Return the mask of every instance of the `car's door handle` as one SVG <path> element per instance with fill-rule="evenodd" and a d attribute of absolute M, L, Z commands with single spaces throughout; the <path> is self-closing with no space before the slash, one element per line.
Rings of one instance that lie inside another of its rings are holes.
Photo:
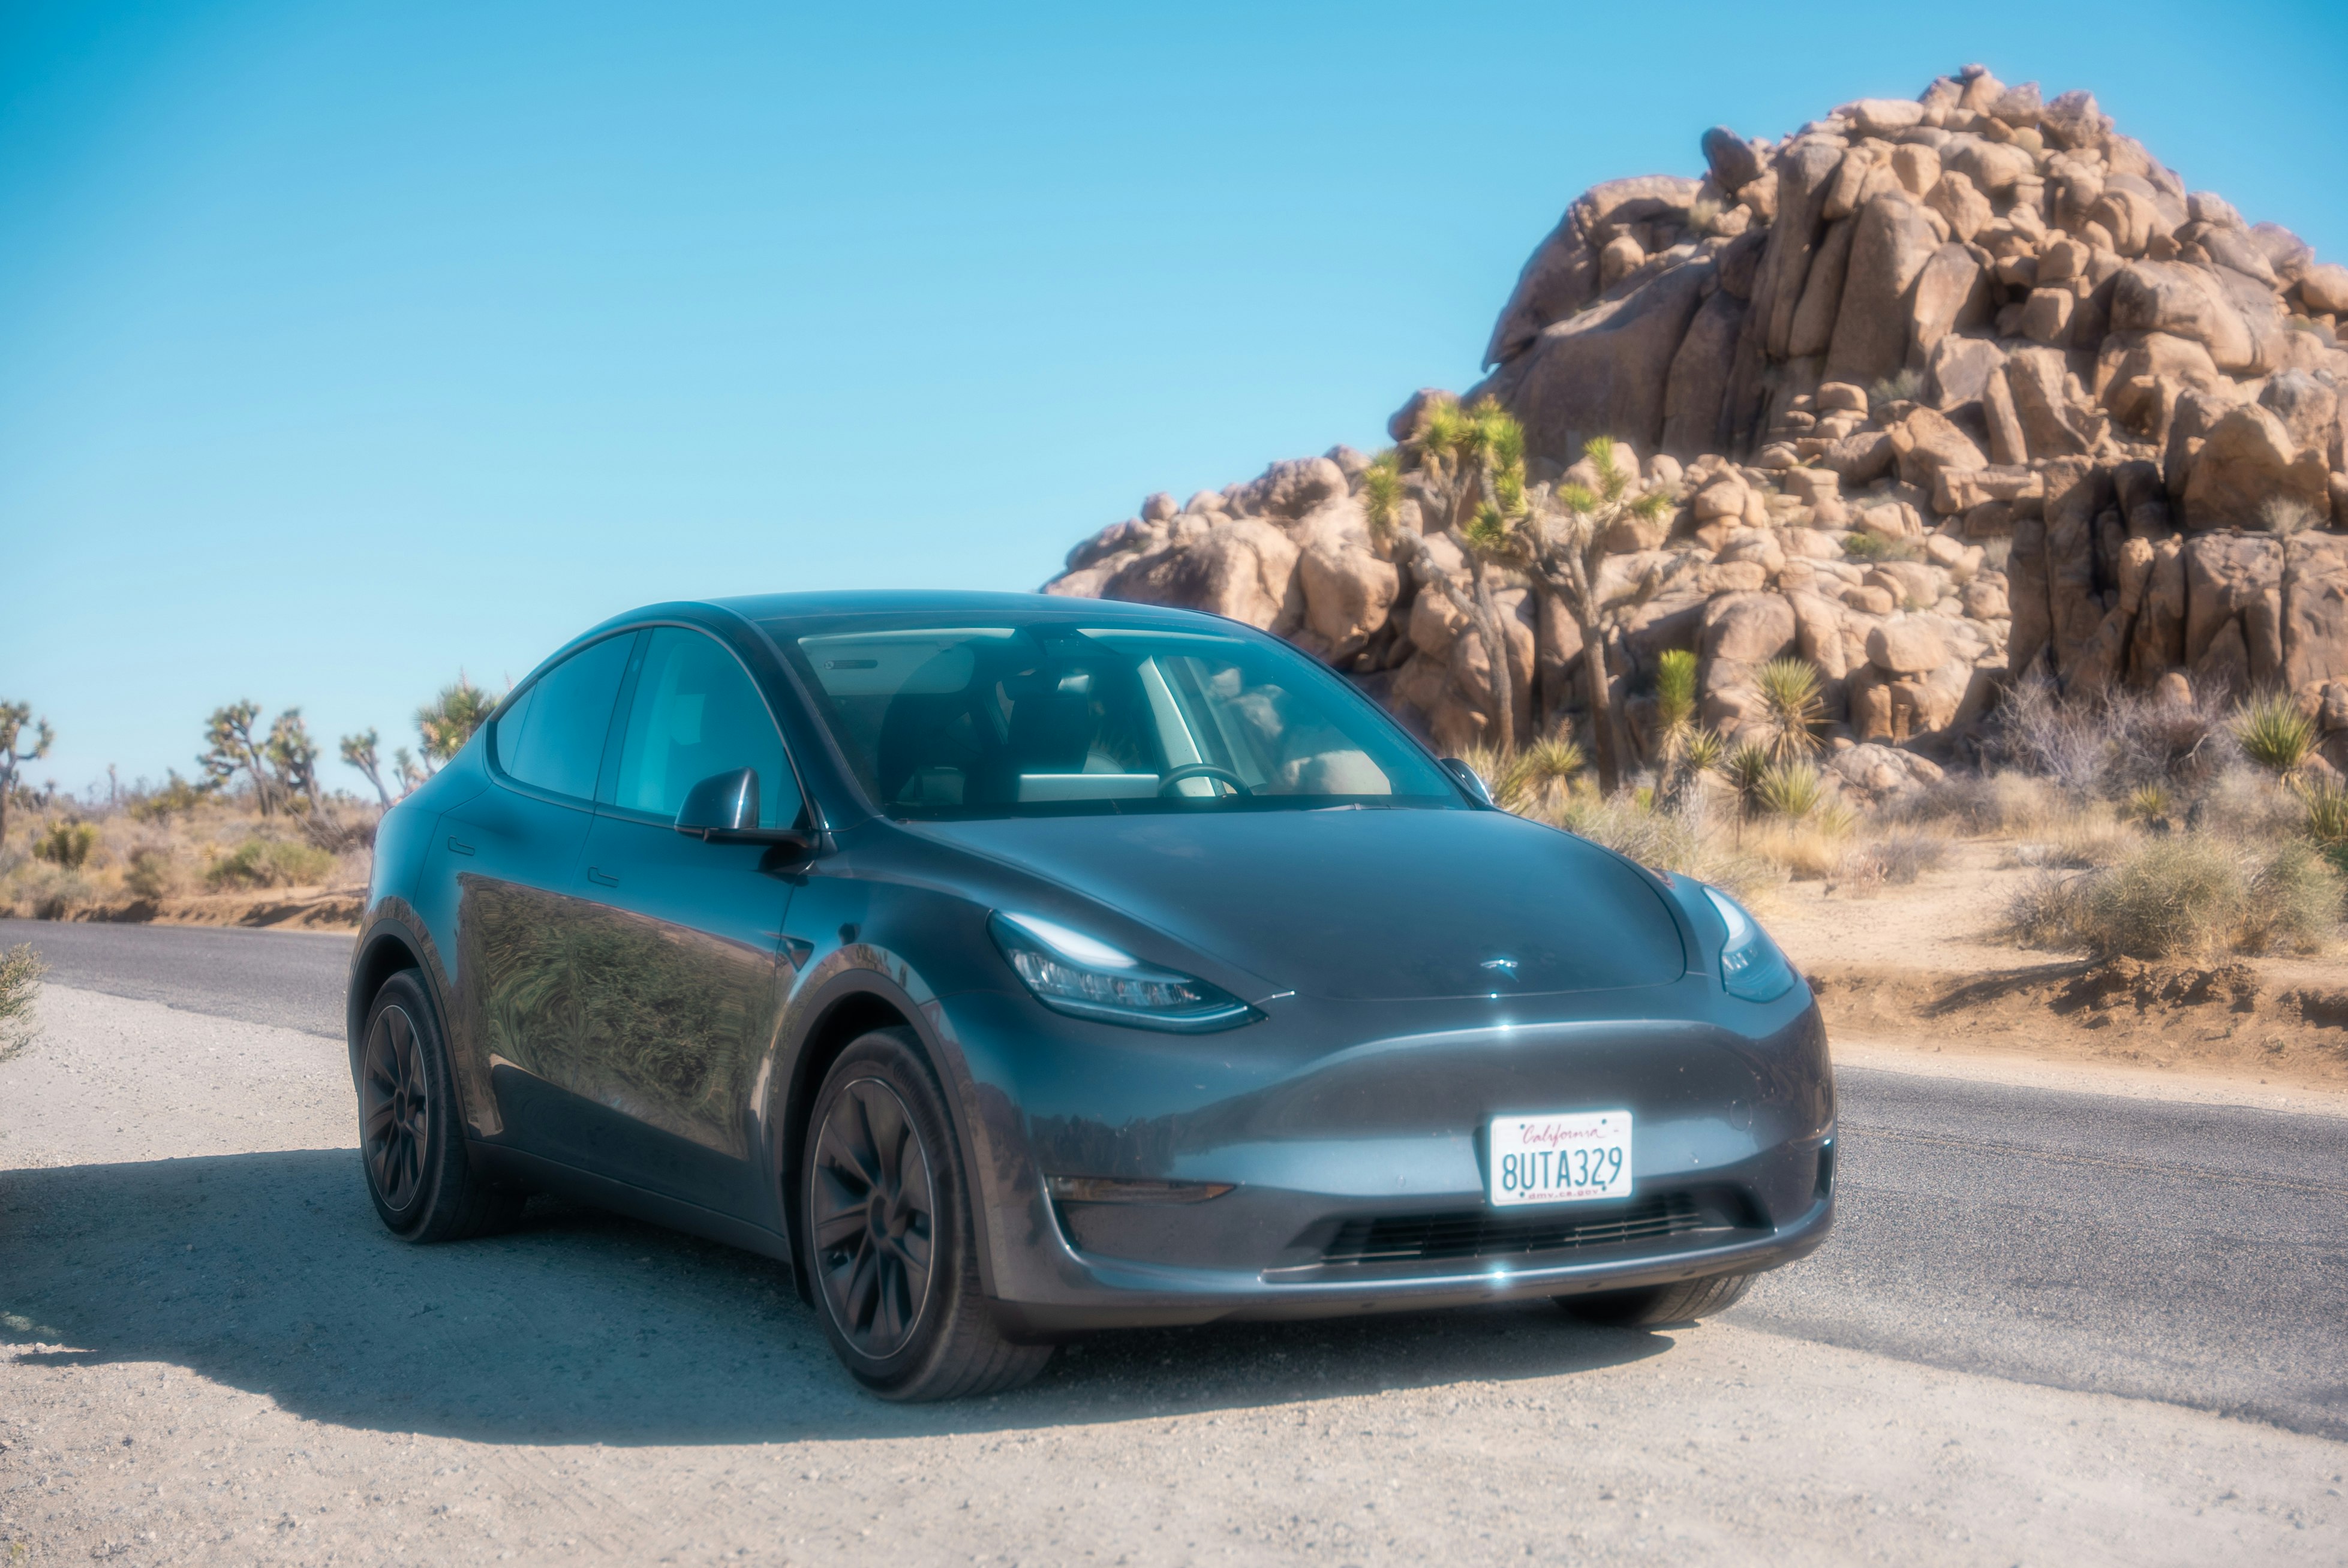
<path fill-rule="evenodd" d="M 609 874 L 591 866 L 587 870 L 587 876 L 592 882 L 604 886 L 616 887 L 620 885 L 620 877 L 614 874 Z"/>
<path fill-rule="evenodd" d="M 475 854 L 474 847 L 452 836 L 447 839 L 447 846 L 450 852 L 469 856 Z"/>

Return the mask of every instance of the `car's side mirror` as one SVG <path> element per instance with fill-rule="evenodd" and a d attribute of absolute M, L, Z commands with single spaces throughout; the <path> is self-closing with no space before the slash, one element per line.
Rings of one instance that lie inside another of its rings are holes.
<path fill-rule="evenodd" d="M 795 828 L 763 828 L 759 826 L 760 786 L 756 770 L 747 766 L 705 778 L 690 790 L 674 825 L 676 831 L 711 842 L 758 843 L 812 850 L 818 835 Z"/>
<path fill-rule="evenodd" d="M 1494 806 L 1495 803 L 1484 780 L 1463 760 L 1454 757 L 1440 758 L 1440 764 L 1477 802 L 1487 806 Z"/>

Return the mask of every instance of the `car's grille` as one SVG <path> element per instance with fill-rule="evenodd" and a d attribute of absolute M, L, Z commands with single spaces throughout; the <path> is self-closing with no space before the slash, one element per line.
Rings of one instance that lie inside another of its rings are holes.
<path fill-rule="evenodd" d="M 1324 1251 L 1319 1266 L 1334 1267 L 1496 1258 L 1666 1238 L 1722 1226 L 1722 1220 L 1705 1214 L 1685 1193 L 1638 1198 L 1626 1207 L 1587 1217 L 1553 1213 L 1519 1218 L 1486 1211 L 1347 1221 L 1341 1225 Z"/>

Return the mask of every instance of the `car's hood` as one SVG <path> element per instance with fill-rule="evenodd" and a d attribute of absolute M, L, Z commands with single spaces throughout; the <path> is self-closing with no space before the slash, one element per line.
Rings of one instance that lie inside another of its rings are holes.
<path fill-rule="evenodd" d="M 1490 811 L 1338 810 L 1132 817 L 1073 816 L 919 824 L 912 831 L 1023 868 L 1118 910 L 1203 953 L 1306 995 L 1371 999 L 1587 990 L 1667 983 L 1683 976 L 1688 960 L 1662 890 L 1638 870 L 1573 835 Z"/>

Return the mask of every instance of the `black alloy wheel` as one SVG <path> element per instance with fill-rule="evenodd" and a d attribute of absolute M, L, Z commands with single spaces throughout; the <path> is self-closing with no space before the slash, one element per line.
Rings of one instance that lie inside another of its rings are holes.
<path fill-rule="evenodd" d="M 518 1216 L 527 1195 L 489 1184 L 472 1167 L 462 1115 L 433 1005 L 417 971 L 405 969 L 386 980 L 371 1005 L 356 1070 L 363 1168 L 371 1197 L 386 1227 L 403 1239 L 421 1243 L 452 1240 L 501 1228 Z"/>
<path fill-rule="evenodd" d="M 429 1098 L 414 1023 L 407 1011 L 395 1003 L 378 1009 L 368 1034 L 362 1073 L 361 1096 L 363 1151 L 375 1188 L 387 1206 L 402 1213 L 411 1208 L 423 1180 L 425 1155 L 431 1129 Z"/>
<path fill-rule="evenodd" d="M 878 1363 L 904 1348 L 928 1301 L 936 1243 L 936 1200 L 929 1158 L 907 1107 L 890 1086 L 875 1077 L 853 1079 L 832 1099 L 816 1141 L 814 1178 L 810 1198 L 817 1271 L 835 1323 L 858 1353 Z"/>
<path fill-rule="evenodd" d="M 798 1244 L 818 1317 L 842 1365 L 868 1391 L 895 1400 L 932 1400 L 998 1392 L 1029 1382 L 1050 1358 L 1052 1346 L 1015 1344 L 1003 1335 L 980 1280 L 973 1187 L 941 1088 L 918 1036 L 907 1028 L 876 1030 L 853 1040 L 829 1067 L 809 1110 L 797 1163 Z"/>

